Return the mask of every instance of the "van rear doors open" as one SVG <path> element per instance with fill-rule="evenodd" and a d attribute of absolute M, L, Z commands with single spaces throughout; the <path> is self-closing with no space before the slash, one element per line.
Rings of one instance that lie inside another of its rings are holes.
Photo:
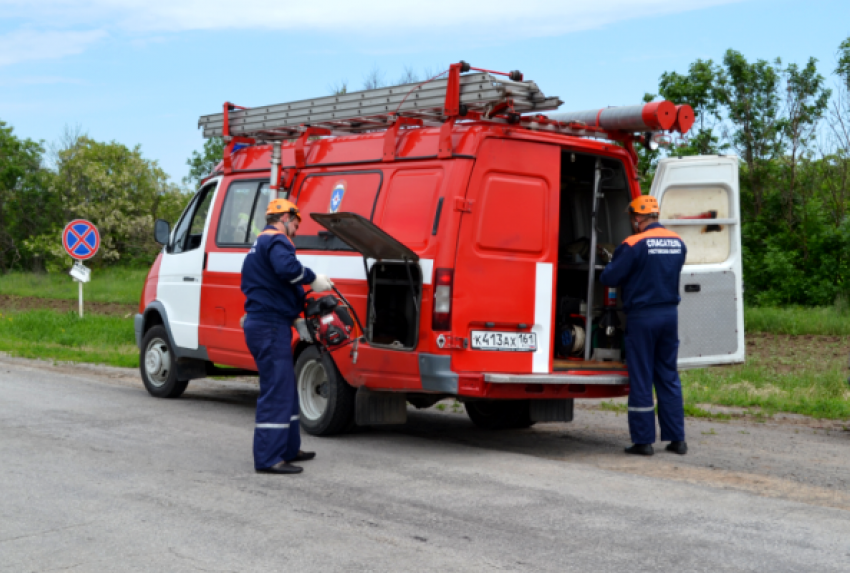
<path fill-rule="evenodd" d="M 733 156 L 700 156 L 660 159 L 651 192 L 660 203 L 660 222 L 681 236 L 687 246 L 688 253 L 680 284 L 679 331 L 679 369 L 743 362 L 745 354 L 742 285 L 741 236 L 739 204 L 738 159 Z"/>

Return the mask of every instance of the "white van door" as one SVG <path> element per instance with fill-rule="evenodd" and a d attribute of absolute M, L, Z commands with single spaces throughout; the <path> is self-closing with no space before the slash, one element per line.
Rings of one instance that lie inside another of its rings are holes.
<path fill-rule="evenodd" d="M 198 349 L 198 331 L 200 319 L 200 303 L 207 228 L 209 224 L 209 216 L 220 178 L 201 188 L 187 207 L 173 231 L 168 245 L 165 246 L 160 267 L 157 289 L 157 300 L 161 302 L 166 310 L 169 328 L 176 346 L 187 349 Z"/>
<path fill-rule="evenodd" d="M 693 156 L 660 159 L 650 194 L 658 199 L 660 207 L 660 223 L 681 236 L 687 247 L 687 257 L 680 281 L 679 333 L 680 343 L 678 359 L 679 369 L 744 362 L 745 356 L 741 238 L 738 168 L 738 158 L 734 156 Z"/>

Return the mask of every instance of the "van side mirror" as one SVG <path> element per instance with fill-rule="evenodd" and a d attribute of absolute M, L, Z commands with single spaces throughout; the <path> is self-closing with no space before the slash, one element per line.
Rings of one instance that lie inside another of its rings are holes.
<path fill-rule="evenodd" d="M 154 238 L 156 242 L 162 245 L 166 245 L 168 243 L 170 235 L 170 224 L 166 221 L 162 219 L 158 219 L 155 221 L 154 234 Z"/>

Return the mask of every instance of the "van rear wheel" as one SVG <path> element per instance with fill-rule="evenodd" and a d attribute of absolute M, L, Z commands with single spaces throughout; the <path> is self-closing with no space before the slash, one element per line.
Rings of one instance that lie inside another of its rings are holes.
<path fill-rule="evenodd" d="M 470 420 L 477 426 L 484 429 L 496 430 L 503 429 L 517 429 L 531 427 L 535 422 L 531 420 L 528 400 L 483 400 L 481 401 L 470 401 L 465 403 L 465 407 Z"/>
<path fill-rule="evenodd" d="M 319 436 L 327 436 L 345 432 L 353 418 L 355 390 L 347 384 L 337 369 L 328 353 L 320 353 L 317 347 L 311 346 L 300 353 L 295 366 L 295 374 L 299 397 L 301 427 L 309 434 Z"/>
<path fill-rule="evenodd" d="M 177 359 L 170 344 L 167 332 L 163 326 L 158 325 L 152 327 L 146 332 L 141 346 L 140 359 L 140 370 L 142 379 L 146 389 L 153 397 L 168 398 L 176 398 L 182 395 L 188 385 L 189 380 L 178 380 L 177 371 Z"/>

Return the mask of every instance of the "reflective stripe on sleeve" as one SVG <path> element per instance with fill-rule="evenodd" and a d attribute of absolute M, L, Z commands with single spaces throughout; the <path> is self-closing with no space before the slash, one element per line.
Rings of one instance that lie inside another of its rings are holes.
<path fill-rule="evenodd" d="M 261 424 L 256 424 L 255 428 L 266 429 L 284 429 L 289 428 L 290 424 L 283 424 L 263 423 L 259 423 Z"/>
<path fill-rule="evenodd" d="M 628 407 L 628 411 L 633 412 L 652 412 L 655 410 L 655 406 L 645 407 L 630 407 L 632 406 Z"/>
<path fill-rule="evenodd" d="M 304 272 L 303 267 L 301 273 L 296 279 L 291 280 L 291 284 L 295 284 L 303 280 L 304 274 Z"/>
<path fill-rule="evenodd" d="M 296 421 L 300 420 L 300 415 L 295 415 L 291 416 L 291 421 Z"/>

